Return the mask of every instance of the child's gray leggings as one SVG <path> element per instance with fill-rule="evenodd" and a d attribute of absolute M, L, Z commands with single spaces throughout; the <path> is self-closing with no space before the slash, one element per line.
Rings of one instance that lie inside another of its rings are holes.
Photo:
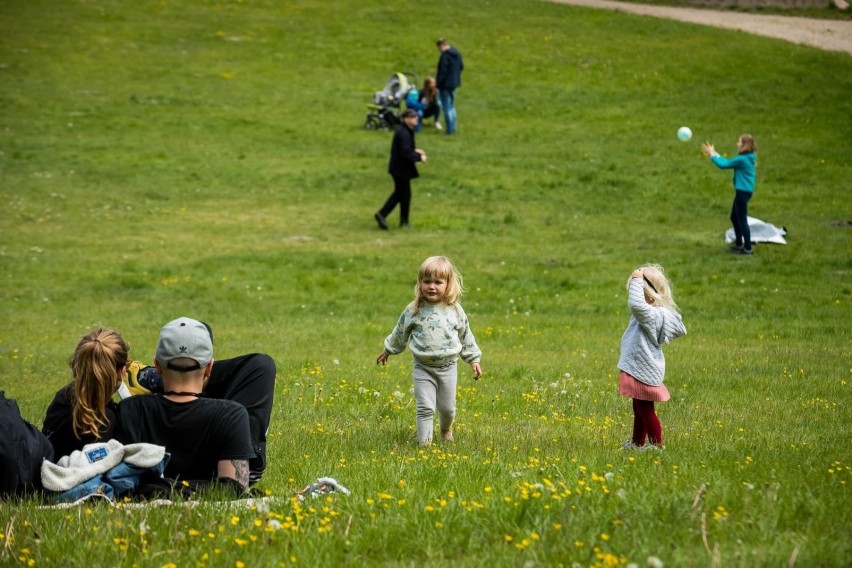
<path fill-rule="evenodd" d="M 455 360 L 443 367 L 434 367 L 425 365 L 415 358 L 413 366 L 414 393 L 416 404 L 416 425 L 418 440 L 421 445 L 427 444 L 432 440 L 434 424 L 434 414 L 437 407 L 439 415 L 441 430 L 446 431 L 450 429 L 454 420 L 455 411 L 457 380 L 457 368 Z"/>

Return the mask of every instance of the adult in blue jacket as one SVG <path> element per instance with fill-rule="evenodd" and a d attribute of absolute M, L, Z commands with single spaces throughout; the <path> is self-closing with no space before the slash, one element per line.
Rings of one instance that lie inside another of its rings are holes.
<path fill-rule="evenodd" d="M 437 41 L 436 45 L 440 53 L 437 69 L 436 81 L 439 92 L 439 99 L 444 116 L 447 136 L 453 134 L 457 127 L 457 117 L 454 105 L 454 91 L 461 86 L 461 74 L 464 67 L 461 53 L 454 47 L 448 44 L 446 40 L 442 38 Z"/>
<path fill-rule="evenodd" d="M 389 230 L 386 218 L 399 203 L 400 207 L 400 227 L 409 227 L 409 214 L 411 198 L 411 179 L 417 178 L 419 174 L 416 166 L 416 162 L 426 162 L 427 158 L 426 154 L 423 150 L 416 148 L 414 131 L 419 119 L 416 111 L 407 108 L 401 115 L 401 122 L 397 128 L 392 141 L 388 171 L 394 181 L 394 190 L 380 210 L 374 216 L 381 230 Z"/>
<path fill-rule="evenodd" d="M 751 134 L 742 134 L 737 141 L 738 156 L 728 159 L 720 155 L 715 149 L 713 145 L 707 142 L 702 145 L 702 150 L 719 169 L 733 169 L 733 183 L 735 195 L 730 216 L 736 239 L 735 245 L 730 251 L 739 254 L 752 255 L 751 235 L 748 223 L 748 204 L 754 192 L 756 177 L 756 145 Z"/>

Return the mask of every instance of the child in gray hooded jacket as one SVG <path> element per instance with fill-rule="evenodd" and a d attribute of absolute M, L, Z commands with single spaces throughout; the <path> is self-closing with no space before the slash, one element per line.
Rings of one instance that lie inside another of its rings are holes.
<path fill-rule="evenodd" d="M 670 400 L 670 395 L 663 382 L 665 374 L 665 360 L 661 346 L 687 333 L 672 295 L 671 287 L 660 265 L 649 264 L 633 271 L 628 282 L 628 304 L 631 314 L 628 326 L 621 339 L 621 353 L 618 365 L 620 372 L 618 393 L 633 400 L 634 422 L 632 437 L 624 443 L 624 448 L 663 448 L 662 427 L 654 409 L 654 402 Z"/>

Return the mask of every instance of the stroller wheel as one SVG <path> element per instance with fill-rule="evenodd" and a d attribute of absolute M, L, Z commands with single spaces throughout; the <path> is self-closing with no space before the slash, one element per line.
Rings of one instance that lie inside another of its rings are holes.
<path fill-rule="evenodd" d="M 381 123 L 378 117 L 372 113 L 368 113 L 365 120 L 364 128 L 368 130 L 376 130 L 381 128 Z"/>

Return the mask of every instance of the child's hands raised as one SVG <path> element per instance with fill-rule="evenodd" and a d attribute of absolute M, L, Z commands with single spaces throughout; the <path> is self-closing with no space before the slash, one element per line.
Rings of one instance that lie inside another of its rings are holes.
<path fill-rule="evenodd" d="M 479 362 L 472 362 L 471 365 L 474 375 L 474 379 L 477 380 L 481 377 L 483 373 L 480 365 Z"/>

